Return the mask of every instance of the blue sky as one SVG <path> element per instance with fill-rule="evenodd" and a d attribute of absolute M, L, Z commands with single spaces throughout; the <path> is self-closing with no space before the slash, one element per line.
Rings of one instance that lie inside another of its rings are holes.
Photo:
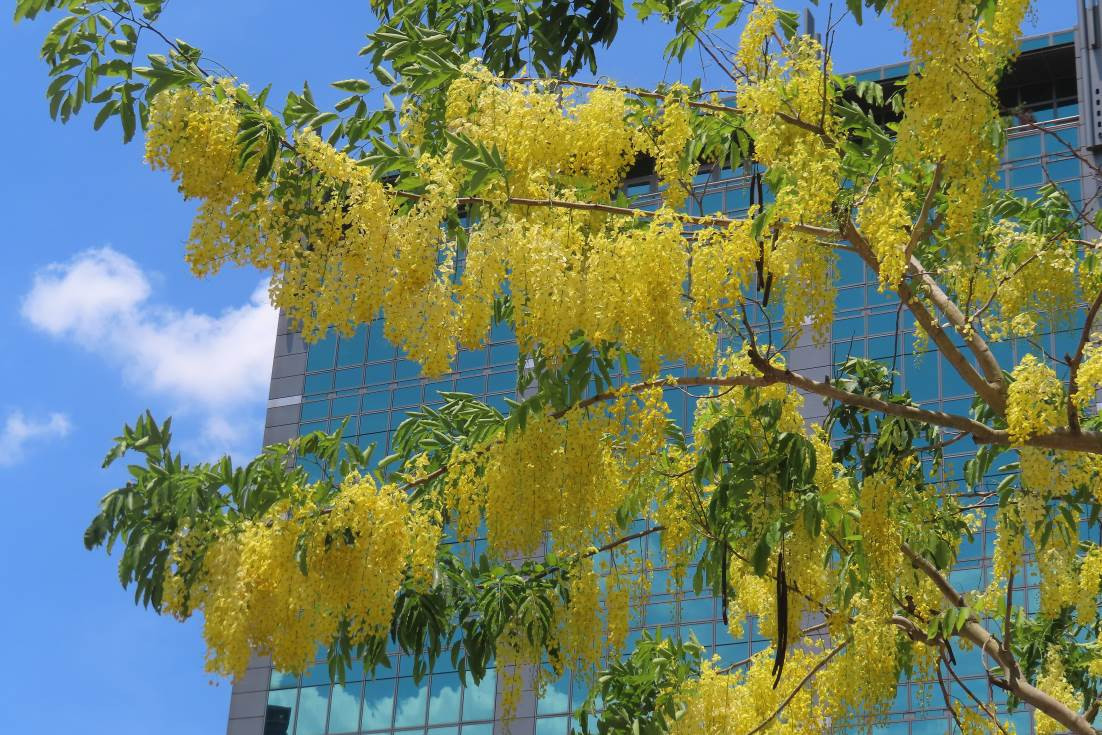
<path fill-rule="evenodd" d="M 140 143 L 123 146 L 116 128 L 93 133 L 88 115 L 64 126 L 50 122 L 44 97 L 46 67 L 36 58 L 45 23 L 12 24 L 0 20 L 0 88 L 5 90 L 0 138 L 8 141 L 0 181 L 0 386 L 0 591 L 0 622 L 8 664 L 0 669 L 0 730 L 15 733 L 199 734 L 225 732 L 230 685 L 204 674 L 200 627 L 194 620 L 184 626 L 132 605 L 130 594 L 117 585 L 113 559 L 84 551 L 80 537 L 101 495 L 122 481 L 121 472 L 98 469 L 111 437 L 147 406 L 159 416 L 174 414 L 177 443 L 186 451 L 204 458 L 228 450 L 242 457 L 259 447 L 274 324 L 272 313 L 258 296 L 259 273 L 236 269 L 202 281 L 190 277 L 181 255 L 193 207 L 180 199 L 169 179 L 144 167 Z M 275 100 L 307 78 L 319 92 L 327 81 L 368 75 L 355 53 L 373 22 L 365 2 L 294 3 L 284 0 L 190 1 L 173 4 L 161 23 L 168 32 L 199 46 L 256 88 L 273 81 Z M 679 79 L 682 69 L 664 64 L 655 52 L 668 36 L 662 28 L 631 21 L 604 60 L 601 73 L 619 82 L 642 86 Z M 834 52 L 836 70 L 854 70 L 903 58 L 901 37 L 878 20 L 856 43 L 851 23 L 844 25 Z M 1074 2 L 1043 0 L 1028 34 L 1073 26 Z M 699 67 L 695 60 L 684 72 L 691 78 Z M 780 3 L 801 10 L 804 3 Z"/>

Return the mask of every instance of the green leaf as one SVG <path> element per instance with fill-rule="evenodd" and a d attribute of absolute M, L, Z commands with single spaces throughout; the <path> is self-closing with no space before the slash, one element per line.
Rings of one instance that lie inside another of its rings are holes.
<path fill-rule="evenodd" d="M 358 94 L 363 94 L 368 92 L 372 89 L 370 83 L 362 79 L 346 79 L 335 82 L 330 85 L 337 89 Z"/>

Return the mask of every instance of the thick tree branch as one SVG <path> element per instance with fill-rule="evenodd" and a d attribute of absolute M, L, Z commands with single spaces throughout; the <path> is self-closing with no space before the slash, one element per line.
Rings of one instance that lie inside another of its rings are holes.
<path fill-rule="evenodd" d="M 641 382 L 619 390 L 600 393 L 581 401 L 570 408 L 583 408 L 621 396 L 624 390 L 633 393 L 656 387 L 689 387 L 698 386 L 725 387 L 738 386 L 761 387 L 781 383 L 842 403 L 885 414 L 898 416 L 941 427 L 954 429 L 970 436 L 978 443 L 1010 446 L 1012 443 L 1007 431 L 994 429 L 969 417 L 921 408 L 845 391 L 828 381 L 816 381 L 799 373 L 767 363 L 758 353 L 751 351 L 751 359 L 760 375 L 674 377 Z M 1025 442 L 1027 446 L 1102 454 L 1102 433 L 1092 432 L 1071 433 L 1066 429 L 1059 429 L 1050 433 L 1034 436 Z"/>
<path fill-rule="evenodd" d="M 997 389 L 1001 391 L 1003 387 L 1002 369 L 989 346 L 968 321 L 966 316 L 937 283 L 917 259 L 912 255 L 909 267 L 909 275 L 917 280 L 924 288 L 928 297 L 946 317 L 975 356 L 988 382 Z"/>
<path fill-rule="evenodd" d="M 1058 722 L 1076 735 L 1096 735 L 1095 730 L 1083 715 L 1073 710 L 1051 695 L 1038 689 L 1020 677 L 1006 680 L 1007 689 L 1026 702 Z M 1017 668 L 1017 663 L 1011 653 L 972 616 L 957 634 L 974 644 L 1000 664 L 1006 672 Z M 901 550 L 910 560 L 913 566 L 921 571 L 930 579 L 949 602 L 958 607 L 964 607 L 964 597 L 948 582 L 947 578 L 928 561 L 906 544 L 901 544 Z"/>
<path fill-rule="evenodd" d="M 902 629 L 903 631 L 911 641 L 921 643 L 928 645 L 939 645 L 938 639 L 928 637 L 914 622 L 902 615 L 893 615 L 890 620 L 891 624 Z"/>
<path fill-rule="evenodd" d="M 1001 373 L 996 362 L 994 368 L 998 375 L 1000 383 L 993 383 L 981 376 L 964 355 L 904 279 L 895 286 L 901 300 L 914 316 L 917 322 L 937 346 L 942 354 L 964 380 L 1000 414 L 1005 412 L 1005 400 L 1001 392 Z M 966 330 L 963 315 L 928 274 L 921 272 L 921 266 L 916 267 L 917 260 L 912 259 L 907 268 L 907 276 L 929 279 L 922 282 L 929 292 L 928 296 L 941 309 L 947 309 L 961 318 L 957 330 L 963 334 Z M 879 273 L 879 262 L 867 241 L 851 218 L 844 223 L 845 236 L 874 273 Z M 989 365 L 985 368 L 985 373 L 993 368 Z M 932 284 L 934 292 L 928 287 Z M 952 322 L 953 318 L 947 314 Z"/>

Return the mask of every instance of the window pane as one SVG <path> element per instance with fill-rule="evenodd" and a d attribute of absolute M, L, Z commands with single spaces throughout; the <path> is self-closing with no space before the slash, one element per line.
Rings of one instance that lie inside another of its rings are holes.
<path fill-rule="evenodd" d="M 552 718 L 545 718 L 537 719 L 535 729 L 536 735 L 567 735 L 567 731 L 569 718 L 565 717 L 554 717 Z"/>
<path fill-rule="evenodd" d="M 329 671 L 327 662 L 322 662 L 309 667 L 304 673 L 302 682 L 303 686 L 309 686 L 330 683 Z"/>
<path fill-rule="evenodd" d="M 298 676 L 294 674 L 273 670 L 271 675 L 270 684 L 270 689 L 274 690 L 277 689 L 297 687 L 298 681 Z"/>
<path fill-rule="evenodd" d="M 306 422 L 328 417 L 329 406 L 327 400 L 303 403 L 300 415 L 300 421 Z"/>
<path fill-rule="evenodd" d="M 332 369 L 334 361 L 336 346 L 336 338 L 334 334 L 330 333 L 327 337 L 308 347 L 307 370 L 309 372 Z"/>
<path fill-rule="evenodd" d="M 335 387 L 337 391 L 359 387 L 362 383 L 362 367 L 356 367 L 336 371 L 335 376 Z"/>
<path fill-rule="evenodd" d="M 298 690 L 294 688 L 269 692 L 266 714 L 264 735 L 289 735 L 292 731 L 291 725 L 293 721 Z"/>
<path fill-rule="evenodd" d="M 462 727 L 462 735 L 493 735 L 493 726 L 490 724 L 477 724 L 475 725 L 466 725 Z"/>
<path fill-rule="evenodd" d="M 569 695 L 570 673 L 564 673 L 557 681 L 547 685 L 544 695 L 536 701 L 536 714 L 545 714 L 567 712 L 569 708 Z"/>
<path fill-rule="evenodd" d="M 425 681 L 419 685 L 415 683 L 412 677 L 401 677 L 398 681 L 398 692 L 394 723 L 396 727 L 423 725 L 426 719 L 426 707 L 428 690 Z"/>
<path fill-rule="evenodd" d="M 337 362 L 338 367 L 354 365 L 364 362 L 367 333 L 367 327 L 361 325 L 354 335 L 350 337 L 341 337 L 339 347 Z"/>
<path fill-rule="evenodd" d="M 359 729 L 359 717 L 362 700 L 362 683 L 356 683 L 345 685 L 335 685 L 333 688 L 329 715 L 328 732 L 333 734 L 342 733 L 353 733 Z"/>
<path fill-rule="evenodd" d="M 380 321 L 375 323 L 370 331 L 368 351 L 368 359 L 372 361 L 387 360 L 392 359 L 396 356 L 396 351 L 393 345 L 386 340 L 383 334 L 383 323 Z"/>
<path fill-rule="evenodd" d="M 1022 158 L 1040 155 L 1040 138 L 1037 134 L 1033 134 L 1009 140 L 1007 146 L 1007 160 L 1017 160 Z"/>
<path fill-rule="evenodd" d="M 362 730 L 376 730 L 390 727 L 394 700 L 394 678 L 370 680 L 365 683 Z"/>
<path fill-rule="evenodd" d="M 296 735 L 323 735 L 325 731 L 326 715 L 328 707 L 329 686 L 302 687 L 299 703 L 296 730 Z"/>
<path fill-rule="evenodd" d="M 366 384 L 371 385 L 387 382 L 393 380 L 393 362 L 383 362 L 385 363 L 370 364 L 366 366 Z"/>
<path fill-rule="evenodd" d="M 429 702 L 429 713 L 428 718 L 429 724 L 455 722 L 459 720 L 460 708 L 460 683 L 459 674 L 453 673 L 433 674 L 431 685 L 432 690 Z"/>
<path fill-rule="evenodd" d="M 487 360 L 487 355 L 486 351 L 481 349 L 472 351 L 462 351 L 458 353 L 458 370 L 461 371 L 485 367 Z"/>
<path fill-rule="evenodd" d="M 332 415 L 335 417 L 342 417 L 358 412 L 361 399 L 359 395 L 354 395 L 334 399 L 332 403 Z"/>
<path fill-rule="evenodd" d="M 333 383 L 333 373 L 329 372 L 323 372 L 305 376 L 304 389 L 304 393 L 308 395 L 327 392 L 332 389 Z"/>
<path fill-rule="evenodd" d="M 489 670 L 484 678 L 476 685 L 470 675 L 467 675 L 463 703 L 463 720 L 488 720 L 493 718 L 494 712 L 495 683 L 496 679 L 494 670 Z M 464 732 L 468 732 L 465 727 Z"/>

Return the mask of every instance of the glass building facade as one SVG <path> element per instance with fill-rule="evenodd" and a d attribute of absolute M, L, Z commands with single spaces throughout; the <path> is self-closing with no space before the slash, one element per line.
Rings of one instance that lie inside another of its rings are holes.
<path fill-rule="evenodd" d="M 451 373 L 432 381 L 419 378 L 419 368 L 383 339 L 380 322 L 364 325 L 351 337 L 331 336 L 308 347 L 282 318 L 277 337 L 264 439 L 267 444 L 319 429 L 332 430 L 347 420 L 346 435 L 363 446 L 376 444 L 378 458 L 389 452 L 389 438 L 410 409 L 437 401 L 440 390 L 471 393 L 502 409 L 516 390 L 518 349 L 508 329 L 496 329 L 484 349 L 459 352 Z M 410 662 L 395 650 L 390 667 L 370 674 L 354 668 L 343 685 L 329 681 L 324 660 L 300 677 L 273 670 L 266 658 L 255 656 L 245 677 L 234 683 L 228 735 L 316 735 L 404 733 L 411 735 L 497 735 L 507 730 L 496 716 L 501 702 L 493 672 L 477 685 L 462 686 L 460 675 L 443 664 L 417 684 L 410 673 Z M 1005 105 L 1019 111 L 1019 125 L 1009 131 L 999 184 L 1023 196 L 1033 195 L 1046 180 L 1058 183 L 1079 207 L 1091 196 L 1079 162 L 1095 141 L 1094 112 L 1080 114 L 1093 100 L 1091 60 L 1099 54 L 1084 33 L 1078 29 L 1023 39 L 1021 59 L 1007 76 L 1000 94 Z M 838 298 L 830 345 L 823 347 L 801 344 L 788 351 L 791 367 L 819 378 L 830 373 L 833 365 L 853 355 L 893 362 L 901 385 L 924 407 L 966 414 L 972 393 L 935 350 L 915 351 L 911 316 L 878 291 L 876 279 L 859 260 L 843 251 L 837 272 Z M 640 550 L 654 557 L 653 594 L 635 623 L 636 631 L 661 626 L 667 634 L 691 635 L 726 662 L 740 661 L 769 646 L 752 625 L 736 640 L 722 622 L 718 599 L 670 589 L 654 536 Z M 587 695 L 583 684 L 567 676 L 548 686 L 540 697 L 525 691 L 509 730 L 516 735 L 568 735 L 572 713 Z M 930 735 L 951 732 L 952 725 L 936 683 L 917 681 L 900 686 L 889 722 L 875 731 L 895 735 Z M 717 169 L 697 175 L 693 213 L 744 214 L 750 203 L 749 178 L 744 170 Z M 993 521 L 965 546 L 951 580 L 962 589 L 978 589 L 987 583 L 993 544 Z M 993 345 L 1003 365 L 1012 365 L 1025 353 L 1060 355 L 1073 351 L 1080 324 L 1067 324 L 1066 330 L 1048 334 L 1043 343 L 1013 340 Z M 978 654 L 962 654 L 957 672 L 978 696 L 1003 706 L 1006 696 L 988 685 Z M 959 481 L 964 461 L 975 447 L 964 439 L 947 450 L 943 480 Z M 628 181 L 626 191 L 642 207 L 657 206 L 657 181 L 644 177 Z M 689 427 L 695 398 L 680 389 L 667 394 L 674 417 Z M 1028 611 L 1038 605 L 1035 571 L 1014 592 Z M 905 64 L 862 71 L 857 78 L 888 81 L 906 74 Z M 1033 732 L 1030 712 L 1021 709 L 1011 717 L 1020 735 Z M 811 397 L 806 408 L 809 421 L 822 416 L 821 401 Z M 482 545 L 475 543 L 468 552 L 477 557 Z M 954 693 L 966 697 L 953 682 Z"/>

